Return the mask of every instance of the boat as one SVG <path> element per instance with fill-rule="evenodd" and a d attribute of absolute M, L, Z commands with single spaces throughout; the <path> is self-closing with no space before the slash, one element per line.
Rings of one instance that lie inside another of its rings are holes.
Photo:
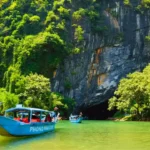
<path fill-rule="evenodd" d="M 76 123 L 81 123 L 83 119 L 83 117 L 78 115 L 70 115 L 69 120 L 71 121 L 69 122 Z"/>
<path fill-rule="evenodd" d="M 5 112 L 4 116 L 0 116 L 0 135 L 7 136 L 24 136 L 37 135 L 48 132 L 53 131 L 54 131 L 56 122 L 57 122 L 57 117 L 53 117 L 55 113 L 52 111 L 45 110 L 37 108 L 19 107 L 14 107 L 16 108 L 11 108 L 5 111 Z"/>

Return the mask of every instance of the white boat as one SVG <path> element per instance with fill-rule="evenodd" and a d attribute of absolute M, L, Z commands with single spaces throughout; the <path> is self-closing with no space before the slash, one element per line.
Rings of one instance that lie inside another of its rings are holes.
<path fill-rule="evenodd" d="M 83 117 L 78 115 L 70 115 L 69 120 L 71 121 L 69 122 L 76 123 L 81 123 L 83 119 Z"/>

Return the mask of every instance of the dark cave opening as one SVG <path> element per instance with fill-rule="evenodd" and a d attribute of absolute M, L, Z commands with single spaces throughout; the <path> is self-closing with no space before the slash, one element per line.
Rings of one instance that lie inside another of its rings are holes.
<path fill-rule="evenodd" d="M 86 110 L 83 111 L 83 115 L 85 116 L 90 120 L 106 120 L 112 118 L 113 116 L 116 112 L 116 110 L 109 111 L 108 108 L 108 101 L 106 102 L 104 102 L 98 105 L 96 105 L 86 109 Z"/>

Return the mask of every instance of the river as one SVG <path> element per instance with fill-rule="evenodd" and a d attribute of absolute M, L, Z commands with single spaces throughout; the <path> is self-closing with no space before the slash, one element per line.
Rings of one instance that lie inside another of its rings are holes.
<path fill-rule="evenodd" d="M 57 123 L 55 132 L 43 134 L 43 135 L 31 137 L 4 137 L 0 136 L 0 150 L 149 150 L 150 148 L 150 122 L 130 122 L 108 121 L 90 121 L 86 120 L 86 121 L 82 120 L 84 121 L 80 124 L 75 124 L 71 123 L 68 121 L 60 121 Z"/>

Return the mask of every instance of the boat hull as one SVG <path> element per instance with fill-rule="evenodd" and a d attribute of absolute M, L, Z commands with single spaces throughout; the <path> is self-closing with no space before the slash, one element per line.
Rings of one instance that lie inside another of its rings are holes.
<path fill-rule="evenodd" d="M 7 132 L 1 125 L 0 128 L 0 135 L 9 136 L 13 136 Z"/>
<path fill-rule="evenodd" d="M 82 117 L 81 117 L 77 119 L 70 119 L 69 118 L 70 122 L 75 123 L 81 123 L 82 121 Z"/>
<path fill-rule="evenodd" d="M 11 136 L 9 135 L 16 136 L 23 136 L 36 135 L 52 131 L 54 131 L 55 127 L 55 122 L 43 122 L 25 123 L 18 121 L 8 118 L 0 116 L 0 135 L 7 136 Z"/>

